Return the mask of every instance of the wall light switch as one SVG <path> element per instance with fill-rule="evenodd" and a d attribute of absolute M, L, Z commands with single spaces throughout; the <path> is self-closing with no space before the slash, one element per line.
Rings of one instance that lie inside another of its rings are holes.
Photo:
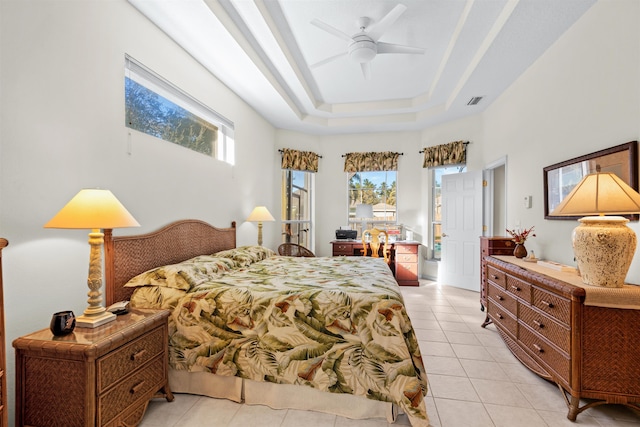
<path fill-rule="evenodd" d="M 532 196 L 529 195 L 524 197 L 524 207 L 528 209 L 531 208 L 532 204 Z"/>

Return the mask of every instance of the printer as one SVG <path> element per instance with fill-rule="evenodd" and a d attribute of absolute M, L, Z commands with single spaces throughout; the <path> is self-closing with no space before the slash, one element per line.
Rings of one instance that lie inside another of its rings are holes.
<path fill-rule="evenodd" d="M 335 231 L 336 235 L 336 239 L 341 240 L 345 240 L 349 239 L 353 240 L 357 238 L 357 230 L 345 229 L 339 229 Z"/>

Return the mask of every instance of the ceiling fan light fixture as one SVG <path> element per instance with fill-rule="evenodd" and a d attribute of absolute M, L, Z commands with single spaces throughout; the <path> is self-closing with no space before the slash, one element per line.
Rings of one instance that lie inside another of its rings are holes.
<path fill-rule="evenodd" d="M 348 49 L 349 57 L 356 62 L 361 63 L 369 62 L 375 58 L 377 54 L 377 45 L 371 38 L 364 34 L 353 36 L 353 42 L 350 43 Z"/>

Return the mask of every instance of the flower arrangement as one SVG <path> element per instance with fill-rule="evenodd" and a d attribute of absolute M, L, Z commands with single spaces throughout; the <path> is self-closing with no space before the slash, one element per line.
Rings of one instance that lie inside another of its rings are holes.
<path fill-rule="evenodd" d="M 527 238 L 537 236 L 533 233 L 534 229 L 534 225 L 528 229 L 521 230 L 519 229 L 514 229 L 512 230 L 506 229 L 506 232 L 511 236 L 513 241 L 517 244 L 524 244 Z"/>

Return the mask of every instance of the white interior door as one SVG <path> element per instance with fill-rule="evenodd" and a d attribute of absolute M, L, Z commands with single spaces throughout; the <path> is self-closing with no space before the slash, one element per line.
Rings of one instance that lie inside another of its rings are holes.
<path fill-rule="evenodd" d="M 442 249 L 439 282 L 444 285 L 458 287 L 480 292 L 480 257 L 479 238 L 482 234 L 482 215 L 483 211 L 482 200 L 482 171 L 445 175 L 442 178 Z"/>

